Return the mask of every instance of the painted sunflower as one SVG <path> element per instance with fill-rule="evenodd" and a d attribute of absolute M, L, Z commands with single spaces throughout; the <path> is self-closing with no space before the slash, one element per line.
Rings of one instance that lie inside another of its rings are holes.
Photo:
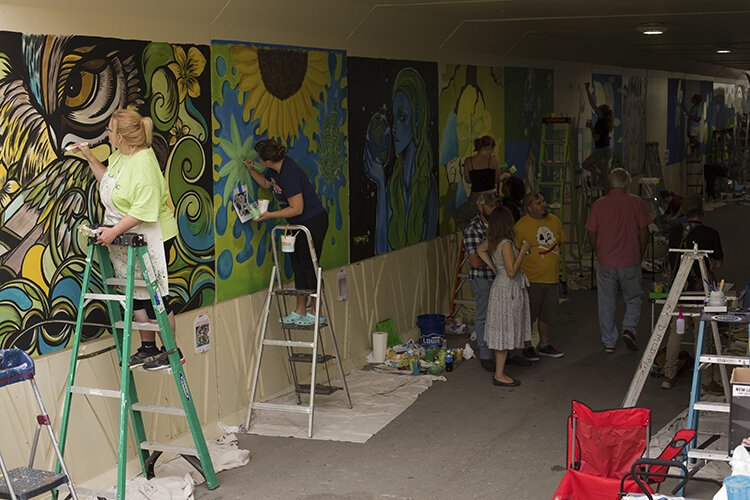
<path fill-rule="evenodd" d="M 233 46 L 231 50 L 234 60 L 234 65 L 240 74 L 238 86 L 244 100 L 243 117 L 248 122 L 252 110 L 254 119 L 260 121 L 256 135 L 263 135 L 266 131 L 270 137 L 285 141 L 297 138 L 304 123 L 317 122 L 319 112 L 316 106 L 322 99 L 326 87 L 330 85 L 330 75 L 328 67 L 328 54 L 322 51 L 269 47 L 243 46 Z"/>

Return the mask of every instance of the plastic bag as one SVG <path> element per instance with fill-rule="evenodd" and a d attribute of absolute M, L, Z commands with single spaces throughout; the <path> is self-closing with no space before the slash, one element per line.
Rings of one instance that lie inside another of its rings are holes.
<path fill-rule="evenodd" d="M 732 475 L 750 475 L 750 454 L 743 445 L 740 445 L 735 448 L 732 456 L 729 462 L 732 469 Z M 729 500 L 726 491 L 726 489 L 723 485 L 722 488 L 714 495 L 713 500 Z"/>

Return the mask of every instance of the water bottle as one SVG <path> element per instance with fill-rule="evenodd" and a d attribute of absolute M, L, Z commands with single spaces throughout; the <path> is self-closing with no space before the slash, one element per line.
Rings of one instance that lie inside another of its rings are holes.
<path fill-rule="evenodd" d="M 678 317 L 676 321 L 676 332 L 679 336 L 685 333 L 685 320 L 683 315 L 682 306 L 679 307 L 679 312 Z"/>

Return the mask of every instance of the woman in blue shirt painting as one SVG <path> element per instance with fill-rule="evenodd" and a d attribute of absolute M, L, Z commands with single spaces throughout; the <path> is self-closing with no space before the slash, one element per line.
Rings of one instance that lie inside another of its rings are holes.
<path fill-rule="evenodd" d="M 374 114 L 368 127 L 364 161 L 367 175 L 376 185 L 376 255 L 395 249 L 399 249 L 435 237 L 437 232 L 437 186 L 432 171 L 432 152 L 428 134 L 430 116 L 426 87 L 422 76 L 412 68 L 404 68 L 397 74 L 392 91 L 392 125 L 390 129 L 381 112 Z M 391 143 L 391 136 L 396 157 L 390 177 L 386 180 L 385 165 L 388 161 Z"/>
<path fill-rule="evenodd" d="M 319 264 L 323 245 L 328 226 L 328 215 L 315 191 L 314 187 L 305 173 L 294 160 L 286 156 L 286 148 L 273 140 L 262 140 L 255 145 L 255 150 L 266 171 L 262 174 L 257 171 L 252 160 L 245 160 L 245 164 L 252 177 L 260 187 L 271 190 L 279 204 L 280 210 L 264 212 L 256 221 L 280 218 L 286 219 L 289 223 L 304 226 L 310 231 Z M 313 290 L 317 288 L 317 271 L 313 266 L 306 237 L 299 233 L 296 239 L 294 252 L 289 254 L 295 278 L 296 289 Z M 295 310 L 281 320 L 285 323 L 305 326 L 314 324 L 314 316 L 306 311 L 307 295 L 297 295 Z M 321 316 L 321 323 L 326 320 Z"/>

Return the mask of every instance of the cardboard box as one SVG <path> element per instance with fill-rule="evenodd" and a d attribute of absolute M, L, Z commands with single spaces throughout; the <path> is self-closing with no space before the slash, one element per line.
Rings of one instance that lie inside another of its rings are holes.
<path fill-rule="evenodd" d="M 738 367 L 732 371 L 731 383 L 732 389 L 731 395 L 730 412 L 729 447 L 728 452 L 731 453 L 737 446 L 741 444 L 744 438 L 750 438 L 750 368 Z"/>

